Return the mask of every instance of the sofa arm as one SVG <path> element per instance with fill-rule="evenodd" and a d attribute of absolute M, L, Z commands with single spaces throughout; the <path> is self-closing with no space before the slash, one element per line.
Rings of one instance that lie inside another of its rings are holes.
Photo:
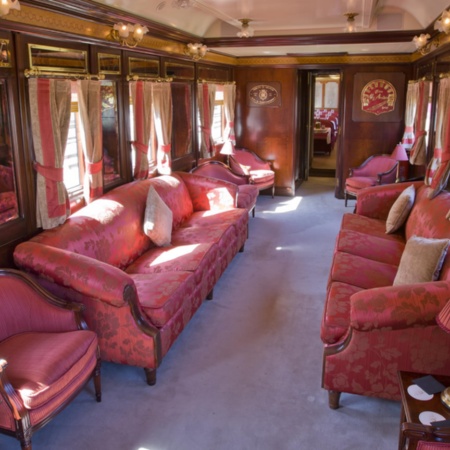
<path fill-rule="evenodd" d="M 181 172 L 176 173 L 183 181 L 187 187 L 195 211 L 216 210 L 233 208 L 237 207 L 238 187 L 236 184 L 221 180 L 209 178 L 189 173 Z"/>
<path fill-rule="evenodd" d="M 350 299 L 350 324 L 352 328 L 361 331 L 369 331 L 388 328 L 393 330 L 418 326 L 436 325 L 436 317 L 450 298 L 450 281 L 437 281 L 433 282 L 421 283 L 408 285 L 383 287 L 364 290 L 353 294 Z"/>
<path fill-rule="evenodd" d="M 14 251 L 14 261 L 19 268 L 44 278 L 56 284 L 70 288 L 84 295 L 98 299 L 113 306 L 120 307 L 127 303 L 125 291 L 128 286 L 135 290 L 134 283 L 131 277 L 121 270 L 115 267 L 92 258 L 69 251 L 30 241 L 18 245 Z"/>
<path fill-rule="evenodd" d="M 424 183 L 418 180 L 418 182 L 408 183 L 397 183 L 370 187 L 363 189 L 358 192 L 358 198 L 355 213 L 361 215 L 382 220 L 386 220 L 388 216 L 390 209 L 400 194 L 408 187 L 412 184 L 415 186 L 416 190 Z"/>

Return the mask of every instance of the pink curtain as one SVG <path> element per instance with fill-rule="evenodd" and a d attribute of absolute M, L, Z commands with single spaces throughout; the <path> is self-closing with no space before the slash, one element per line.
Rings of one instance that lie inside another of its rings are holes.
<path fill-rule="evenodd" d="M 419 86 L 417 81 L 410 81 L 408 85 L 406 100 L 405 117 L 405 127 L 404 134 L 402 140 L 402 144 L 406 150 L 410 150 L 413 145 L 415 140 L 414 131 L 414 122 L 417 105 L 418 91 L 418 86 Z"/>
<path fill-rule="evenodd" d="M 236 88 L 235 84 L 228 84 L 223 86 L 224 98 L 224 111 L 226 122 L 225 132 L 223 137 L 224 141 L 230 140 L 234 144 L 236 144 L 234 125 Z"/>
<path fill-rule="evenodd" d="M 154 124 L 158 142 L 158 146 L 156 154 L 157 164 L 157 169 L 160 174 L 170 174 L 172 169 L 171 156 L 172 122 L 172 102 L 171 87 L 170 83 L 165 82 L 163 83 L 152 83 L 153 113 Z"/>
<path fill-rule="evenodd" d="M 449 111 L 450 105 L 450 78 L 442 78 L 439 83 L 438 99 L 436 121 L 435 145 L 433 157 L 428 166 L 425 176 L 425 183 L 432 188 L 428 197 L 432 198 L 441 192 L 446 186 L 449 178 L 450 170 L 450 115 Z"/>
<path fill-rule="evenodd" d="M 142 81 L 134 81 L 130 83 L 130 92 L 133 104 L 134 126 L 134 133 L 135 139 L 132 143 L 135 155 L 134 174 L 134 179 L 144 179 L 148 177 L 149 167 L 149 160 L 148 156 L 150 145 L 150 139 L 152 127 L 152 82 Z"/>
<path fill-rule="evenodd" d="M 71 110 L 71 80 L 43 79 L 29 79 L 30 110 L 35 158 L 34 167 L 37 173 L 36 200 L 36 213 L 37 225 L 45 229 L 53 228 L 64 222 L 70 213 L 70 205 L 63 179 L 64 154 L 67 141 Z"/>
<path fill-rule="evenodd" d="M 101 100 L 101 82 L 90 80 L 78 80 L 77 85 L 79 112 L 84 133 L 83 140 L 83 149 L 86 169 L 84 180 L 84 194 L 86 202 L 89 203 L 103 194 L 103 154 L 102 123 Z"/>
<path fill-rule="evenodd" d="M 214 111 L 214 107 L 216 88 L 214 84 L 203 83 L 198 85 L 198 102 L 200 125 L 201 137 L 200 154 L 202 158 L 211 158 L 214 154 L 214 143 L 212 137 L 212 130 Z"/>
<path fill-rule="evenodd" d="M 427 163 L 426 146 L 426 140 L 425 138 L 427 133 L 425 129 L 428 107 L 431 81 L 422 80 L 418 82 L 418 88 L 417 105 L 415 117 L 415 141 L 410 152 L 410 163 L 414 165 L 424 165 Z"/>

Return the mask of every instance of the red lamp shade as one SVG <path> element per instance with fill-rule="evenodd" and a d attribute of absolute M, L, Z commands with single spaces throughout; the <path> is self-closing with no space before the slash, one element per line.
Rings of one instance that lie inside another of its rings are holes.
<path fill-rule="evenodd" d="M 398 144 L 397 144 L 394 150 L 391 155 L 391 158 L 396 160 L 397 161 L 408 161 L 408 156 L 405 149 L 401 143 L 400 143 Z"/>
<path fill-rule="evenodd" d="M 450 302 L 449 300 L 436 318 L 436 320 L 441 329 L 443 329 L 446 333 L 450 333 Z"/>

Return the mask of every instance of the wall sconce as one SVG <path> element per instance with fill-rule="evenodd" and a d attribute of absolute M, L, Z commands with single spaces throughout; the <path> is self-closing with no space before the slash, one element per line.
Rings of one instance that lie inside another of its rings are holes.
<path fill-rule="evenodd" d="M 245 19 L 240 19 L 238 20 L 242 23 L 241 29 L 237 34 L 238 37 L 243 38 L 248 38 L 253 36 L 254 32 L 254 31 L 250 26 L 249 24 L 251 20 L 252 19 L 248 19 L 244 18 Z"/>
<path fill-rule="evenodd" d="M 198 60 L 204 57 L 206 54 L 208 50 L 207 46 L 200 43 L 191 43 L 187 44 L 184 51 L 185 55 L 189 56 L 194 60 Z"/>
<path fill-rule="evenodd" d="M 438 30 L 447 34 L 450 32 L 450 12 L 448 11 L 444 11 L 439 19 L 435 22 L 434 29 Z"/>
<path fill-rule="evenodd" d="M 110 34 L 113 39 L 121 43 L 121 45 L 133 48 L 137 46 L 139 42 L 143 39 L 144 35 L 149 31 L 147 27 L 139 25 L 126 24 L 119 22 L 113 26 Z"/>
<path fill-rule="evenodd" d="M 0 16 L 4 16 L 8 14 L 12 8 L 13 9 L 20 10 L 20 5 L 19 0 L 1 0 L 0 3 Z"/>
<path fill-rule="evenodd" d="M 355 17 L 360 14 L 356 13 L 346 13 L 343 15 L 347 17 L 347 23 L 345 28 L 344 31 L 349 33 L 353 33 L 357 31 L 357 29 L 355 23 Z"/>
<path fill-rule="evenodd" d="M 431 35 L 427 34 L 421 34 L 420 36 L 416 36 L 413 38 L 413 42 L 416 47 L 416 50 L 423 55 L 425 55 L 429 53 L 433 48 L 437 48 L 439 45 L 439 39 L 437 36 L 433 41 L 429 41 Z"/>

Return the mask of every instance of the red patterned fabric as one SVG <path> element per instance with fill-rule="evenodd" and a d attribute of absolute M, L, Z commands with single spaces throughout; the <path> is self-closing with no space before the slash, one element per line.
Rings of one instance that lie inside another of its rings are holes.
<path fill-rule="evenodd" d="M 18 334 L 0 342 L 0 353 L 8 362 L 8 378 L 12 385 L 20 394 L 25 405 L 29 409 L 39 408 L 66 389 L 73 380 L 95 354 L 97 349 L 97 340 L 94 332 L 87 330 L 79 330 L 61 333 L 30 332 Z"/>
<path fill-rule="evenodd" d="M 13 255 L 17 266 L 38 276 L 40 283 L 61 297 L 77 301 L 87 305 L 84 314 L 88 326 L 97 332 L 101 358 L 108 361 L 153 369 L 158 367 L 163 357 L 206 297 L 237 252 L 244 246 L 248 230 L 248 210 L 235 208 L 239 188 L 233 184 L 185 173 L 177 173 L 170 176 L 162 176 L 133 182 L 115 189 L 81 209 L 58 228 L 48 230 L 17 246 Z M 143 223 L 148 190 L 152 185 L 173 214 L 172 244 L 167 247 L 155 247 L 144 233 Z"/>
<path fill-rule="evenodd" d="M 346 188 L 351 188 L 359 190 L 370 186 L 375 186 L 377 183 L 377 177 L 363 176 L 351 176 L 353 177 L 349 177 L 346 181 Z"/>
<path fill-rule="evenodd" d="M 415 203 L 404 227 L 392 234 L 386 234 L 386 220 L 391 206 L 405 188 L 405 184 L 397 184 L 371 187 L 360 192 L 358 196 L 355 214 L 344 214 L 337 240 L 328 282 L 326 302 L 321 325 L 321 338 L 324 344 L 323 386 L 327 390 L 396 399 L 400 398 L 397 374 L 398 370 L 450 375 L 450 354 L 441 350 L 450 344 L 450 335 L 441 330 L 436 322 L 438 315 L 450 298 L 450 255 L 446 257 L 438 281 L 397 286 L 392 286 L 407 239 L 414 235 L 430 238 L 450 238 L 450 221 L 445 217 L 450 208 L 450 193 L 444 191 L 431 200 L 428 194 L 430 188 L 421 182 L 415 183 L 416 193 Z"/>

